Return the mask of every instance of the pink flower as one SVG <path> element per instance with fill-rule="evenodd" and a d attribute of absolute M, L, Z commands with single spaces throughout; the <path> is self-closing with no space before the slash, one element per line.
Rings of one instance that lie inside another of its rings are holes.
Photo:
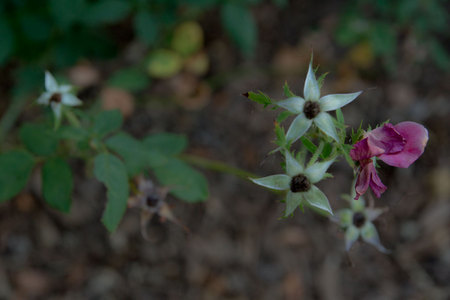
<path fill-rule="evenodd" d="M 406 168 L 419 158 L 423 152 L 428 140 L 428 132 L 424 126 L 414 122 L 403 122 L 394 126 L 388 123 L 365 134 L 365 138 L 356 143 L 350 153 L 351 158 L 360 163 L 360 167 L 356 185 L 356 195 L 355 199 L 358 199 L 360 195 L 364 194 L 369 186 L 370 186 L 378 198 L 387 189 L 377 175 L 375 167 L 372 162 L 372 157 L 377 157 L 389 165 L 397 167 Z"/>

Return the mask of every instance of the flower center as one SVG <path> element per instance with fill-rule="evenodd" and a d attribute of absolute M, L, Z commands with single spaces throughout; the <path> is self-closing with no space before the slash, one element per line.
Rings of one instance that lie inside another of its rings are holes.
<path fill-rule="evenodd" d="M 358 228 L 360 228 L 365 224 L 366 218 L 364 214 L 360 212 L 355 212 L 353 216 L 353 225 Z"/>
<path fill-rule="evenodd" d="M 301 174 L 298 174 L 292 178 L 290 186 L 291 191 L 295 193 L 296 192 L 305 192 L 309 190 L 311 186 L 311 185 L 308 179 L 305 175 Z"/>
<path fill-rule="evenodd" d="M 62 99 L 62 95 L 59 93 L 53 93 L 49 100 L 51 102 L 60 103 Z"/>
<path fill-rule="evenodd" d="M 316 117 L 320 112 L 320 106 L 318 102 L 312 101 L 306 101 L 304 105 L 304 107 L 303 111 L 305 115 L 308 119 L 312 119 Z"/>
<path fill-rule="evenodd" d="M 149 207 L 153 207 L 157 206 L 159 199 L 157 196 L 153 195 L 148 195 L 146 199 L 146 203 Z"/>

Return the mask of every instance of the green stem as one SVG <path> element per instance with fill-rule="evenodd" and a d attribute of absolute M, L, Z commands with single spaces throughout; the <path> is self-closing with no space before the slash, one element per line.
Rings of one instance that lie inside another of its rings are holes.
<path fill-rule="evenodd" d="M 211 170 L 229 174 L 234 175 L 240 178 L 248 180 L 250 178 L 255 178 L 259 177 L 259 176 L 238 168 L 232 167 L 222 162 L 216 160 L 212 160 L 192 155 L 187 154 L 183 154 L 179 157 L 186 162 L 203 168 Z"/>
<path fill-rule="evenodd" d="M 69 109 L 66 109 L 62 108 L 64 109 L 64 113 L 67 119 L 71 125 L 77 128 L 81 128 L 81 124 L 79 120 L 75 114 Z"/>

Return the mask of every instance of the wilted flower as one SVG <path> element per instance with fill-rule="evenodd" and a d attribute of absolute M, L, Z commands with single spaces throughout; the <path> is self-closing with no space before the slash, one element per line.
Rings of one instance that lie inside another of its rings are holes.
<path fill-rule="evenodd" d="M 370 186 L 378 198 L 387 189 L 378 177 L 372 158 L 377 157 L 389 165 L 397 167 L 406 168 L 410 166 L 423 152 L 428 140 L 428 133 L 425 127 L 415 122 L 403 122 L 394 126 L 388 123 L 365 134 L 363 139 L 355 144 L 350 152 L 352 159 L 360 163 L 358 178 L 355 186 L 356 192 L 355 200 L 364 194 L 369 186 Z"/>
<path fill-rule="evenodd" d="M 369 208 L 365 206 L 364 199 L 361 198 L 360 201 L 351 201 L 351 209 L 345 209 L 338 211 L 337 215 L 338 217 L 337 221 L 345 231 L 345 238 L 346 250 L 349 251 L 354 242 L 360 237 L 366 242 L 376 247 L 380 252 L 387 253 L 389 252 L 380 242 L 378 233 L 372 221 L 384 212 L 384 209 Z"/>
<path fill-rule="evenodd" d="M 50 72 L 46 71 L 45 76 L 45 86 L 46 90 L 37 100 L 38 103 L 42 105 L 50 105 L 54 113 L 57 120 L 61 118 L 62 105 L 69 106 L 77 106 L 82 104 L 82 101 L 69 92 L 73 88 L 69 85 L 58 85 L 55 79 Z"/>
<path fill-rule="evenodd" d="M 138 178 L 138 191 L 136 195 L 130 199 L 129 206 L 141 208 L 141 233 L 145 239 L 150 240 L 147 230 L 147 226 L 152 217 L 155 215 L 159 216 L 161 221 L 168 220 L 183 227 L 187 231 L 189 230 L 180 223 L 176 217 L 173 214 L 169 206 L 165 201 L 165 199 L 169 191 L 167 187 L 160 188 L 155 186 L 152 180 L 141 178 Z"/>
<path fill-rule="evenodd" d="M 337 141 L 339 140 L 332 118 L 327 112 L 340 108 L 353 101 L 353 100 L 362 93 L 360 92 L 345 94 L 334 94 L 320 97 L 320 89 L 313 70 L 312 67 L 312 63 L 310 63 L 304 87 L 304 98 L 298 97 L 293 97 L 277 102 L 277 105 L 284 108 L 293 113 L 298 115 L 293 121 L 286 135 L 286 141 L 293 142 L 300 138 L 310 127 L 313 122 L 317 127 L 327 135 Z"/>
<path fill-rule="evenodd" d="M 327 170 L 334 160 L 324 161 L 326 162 L 315 163 L 305 169 L 288 151 L 285 152 L 286 162 L 286 174 L 273 175 L 256 179 L 250 179 L 257 184 L 275 190 L 283 190 L 287 191 L 286 206 L 285 216 L 289 215 L 299 206 L 306 205 L 322 214 L 328 215 L 332 215 L 332 210 L 325 194 L 317 188 L 314 184 L 323 179 Z"/>

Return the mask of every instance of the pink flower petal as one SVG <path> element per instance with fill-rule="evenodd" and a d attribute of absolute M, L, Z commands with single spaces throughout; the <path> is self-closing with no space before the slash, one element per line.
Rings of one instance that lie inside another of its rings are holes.
<path fill-rule="evenodd" d="M 387 123 L 380 127 L 373 130 L 367 134 L 368 140 L 369 149 L 373 155 L 371 156 L 376 156 L 387 153 L 395 153 L 403 150 L 406 141 L 404 138 L 396 129 L 392 124 Z"/>
<path fill-rule="evenodd" d="M 354 144 L 352 149 L 350 150 L 350 154 L 351 158 L 355 161 L 358 161 L 368 159 L 372 157 L 372 155 L 370 151 L 369 152 L 368 138 L 366 138 Z"/>
<path fill-rule="evenodd" d="M 356 200 L 367 191 L 368 187 L 370 186 L 372 190 L 379 199 L 381 195 L 387 188 L 381 181 L 377 173 L 374 165 L 372 159 L 367 159 L 369 160 L 361 161 L 360 172 L 357 179 L 355 187 L 356 195 L 354 199 Z"/>
<path fill-rule="evenodd" d="M 387 154 L 383 154 L 378 157 L 388 164 L 392 166 L 406 168 L 419 158 L 422 154 L 428 140 L 428 133 L 427 129 L 423 126 L 417 123 L 413 122 L 403 122 L 395 125 L 395 130 L 399 132 L 403 137 L 407 141 L 402 151 L 397 153 Z"/>

